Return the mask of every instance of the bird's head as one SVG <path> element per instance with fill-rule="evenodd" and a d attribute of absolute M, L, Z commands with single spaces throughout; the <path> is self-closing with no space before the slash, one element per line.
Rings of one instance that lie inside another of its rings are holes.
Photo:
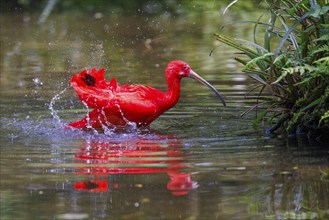
<path fill-rule="evenodd" d="M 183 77 L 188 77 L 191 70 L 190 66 L 186 63 L 182 61 L 171 61 L 168 65 L 166 69 L 167 76 L 169 74 L 170 77 L 173 77 L 181 79 Z"/>
<path fill-rule="evenodd" d="M 186 63 L 182 61 L 176 61 L 171 61 L 168 65 L 166 69 L 166 74 L 168 79 L 168 77 L 170 78 L 174 77 L 180 79 L 183 77 L 188 77 L 193 79 L 205 85 L 215 92 L 219 99 L 220 99 L 224 106 L 226 106 L 226 104 L 223 97 L 222 96 L 217 90 L 217 89 L 204 79 L 192 70 L 190 66 Z"/>

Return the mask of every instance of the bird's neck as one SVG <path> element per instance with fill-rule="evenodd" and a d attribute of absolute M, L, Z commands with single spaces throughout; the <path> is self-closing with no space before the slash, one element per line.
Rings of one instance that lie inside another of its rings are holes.
<path fill-rule="evenodd" d="M 167 81 L 168 89 L 164 94 L 163 102 L 165 111 L 176 105 L 177 101 L 178 102 L 180 95 L 180 79 L 178 78 L 172 77 L 174 78 L 167 77 Z"/>

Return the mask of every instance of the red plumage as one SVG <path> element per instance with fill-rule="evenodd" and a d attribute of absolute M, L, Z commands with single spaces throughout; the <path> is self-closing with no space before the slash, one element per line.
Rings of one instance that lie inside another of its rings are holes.
<path fill-rule="evenodd" d="M 91 127 L 99 129 L 106 127 L 121 126 L 125 126 L 129 122 L 136 123 L 137 126 L 147 126 L 163 113 L 175 105 L 178 101 L 180 94 L 180 81 L 182 77 L 190 77 L 210 87 L 211 85 L 191 70 L 187 64 L 181 61 L 171 61 L 166 68 L 166 78 L 168 86 L 168 90 L 164 92 L 148 86 L 140 85 L 119 85 L 114 77 L 110 82 L 105 80 L 104 75 L 105 71 L 103 68 L 98 70 L 94 69 L 89 70 L 85 70 L 78 74 L 72 75 L 71 84 L 81 101 L 85 103 L 89 107 L 94 109 L 88 115 L 81 119 L 70 123 L 69 126 L 76 128 L 87 128 Z M 211 87 L 221 99 L 225 106 L 225 103 L 215 88 Z"/>

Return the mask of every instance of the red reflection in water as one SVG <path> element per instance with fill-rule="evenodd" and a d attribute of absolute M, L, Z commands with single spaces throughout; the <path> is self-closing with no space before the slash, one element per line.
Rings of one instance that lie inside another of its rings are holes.
<path fill-rule="evenodd" d="M 91 192 L 99 192 L 103 191 L 104 192 L 108 191 L 108 184 L 107 180 L 85 180 L 87 181 L 83 181 L 75 182 L 74 187 L 77 190 L 85 190 Z"/>
<path fill-rule="evenodd" d="M 76 173 L 80 175 L 88 175 L 93 177 L 93 180 L 79 181 L 74 184 L 75 190 L 83 190 L 91 192 L 103 192 L 108 191 L 110 184 L 106 177 L 107 175 L 124 174 L 140 174 L 163 173 L 167 173 L 170 178 L 166 188 L 171 191 L 173 195 L 184 195 L 197 185 L 192 180 L 189 173 L 180 170 L 189 167 L 183 162 L 182 153 L 180 150 L 181 144 L 179 140 L 166 136 L 161 136 L 160 138 L 148 139 L 139 137 L 125 141 L 86 141 L 85 146 L 76 153 L 75 157 L 87 165 L 78 168 Z M 116 188 L 120 188 L 119 183 L 114 183 L 110 186 Z"/>

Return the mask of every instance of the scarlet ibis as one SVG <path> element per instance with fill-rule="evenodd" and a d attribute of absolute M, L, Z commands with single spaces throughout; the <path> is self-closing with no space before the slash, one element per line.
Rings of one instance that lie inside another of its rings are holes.
<path fill-rule="evenodd" d="M 104 77 L 105 70 L 102 68 L 98 70 L 94 69 L 89 70 L 85 70 L 78 74 L 74 74 L 70 82 L 72 86 L 82 102 L 93 109 L 88 115 L 81 119 L 70 123 L 68 126 L 76 128 L 90 128 L 103 129 L 106 127 L 124 126 L 131 122 L 139 126 L 146 126 L 150 124 L 162 114 L 174 106 L 178 102 L 180 95 L 180 80 L 184 77 L 189 77 L 207 86 L 214 91 L 225 107 L 226 105 L 224 99 L 218 91 L 209 83 L 192 70 L 188 64 L 182 61 L 171 61 L 167 66 L 165 72 L 168 90 L 164 92 L 148 86 L 142 85 L 119 85 L 114 77 L 109 83 Z"/>

